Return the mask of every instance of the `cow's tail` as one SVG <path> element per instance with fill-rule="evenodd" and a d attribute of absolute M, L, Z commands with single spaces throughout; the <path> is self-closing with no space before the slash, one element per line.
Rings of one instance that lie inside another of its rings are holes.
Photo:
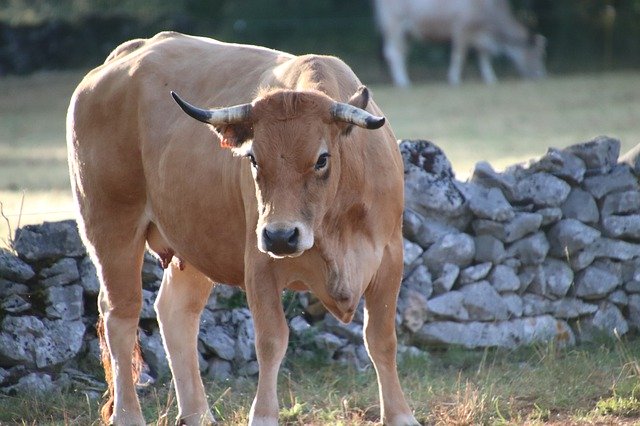
<path fill-rule="evenodd" d="M 110 354 L 106 340 L 104 326 L 104 320 L 101 314 L 96 325 L 96 330 L 99 342 L 101 353 L 101 361 L 104 369 L 105 379 L 107 386 L 107 390 L 104 396 L 106 399 L 101 409 L 101 417 L 104 424 L 110 424 L 110 420 L 112 416 L 114 407 L 114 391 L 113 372 Z M 132 368 L 133 382 L 137 383 L 139 378 L 142 364 L 142 357 L 138 339 L 137 338 L 132 357 Z"/>

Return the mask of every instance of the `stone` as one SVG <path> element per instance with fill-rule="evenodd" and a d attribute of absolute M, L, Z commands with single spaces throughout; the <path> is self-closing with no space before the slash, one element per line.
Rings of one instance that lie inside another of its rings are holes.
<path fill-rule="evenodd" d="M 222 359 L 230 361 L 234 359 L 236 353 L 235 348 L 235 341 L 228 335 L 223 327 L 220 326 L 201 328 L 199 335 L 199 340 L 204 344 L 205 348 L 213 353 Z"/>
<path fill-rule="evenodd" d="M 433 285 L 431 273 L 430 273 L 425 265 L 421 264 L 416 267 L 407 278 L 403 280 L 401 292 L 403 288 L 411 289 L 420 293 L 425 297 L 429 298 L 433 292 Z"/>
<path fill-rule="evenodd" d="M 596 258 L 605 258 L 623 261 L 632 259 L 640 256 L 640 244 L 636 244 L 602 237 L 597 239 L 590 248 L 591 248 Z"/>
<path fill-rule="evenodd" d="M 77 355 L 81 348 L 85 330 L 85 326 L 81 320 L 72 321 L 40 319 L 32 316 L 7 316 L 3 319 L 0 334 L 0 362 L 16 365 L 23 365 L 29 368 L 48 368 L 62 363 L 71 359 Z"/>
<path fill-rule="evenodd" d="M 548 241 L 550 245 L 550 254 L 557 257 L 562 257 L 571 256 L 578 251 L 583 249 L 596 241 L 601 236 L 600 231 L 590 227 L 575 219 L 570 218 L 562 220 L 552 227 L 547 234 Z"/>
<path fill-rule="evenodd" d="M 605 136 L 598 136 L 590 141 L 566 147 L 564 151 L 574 155 L 582 159 L 587 169 L 587 174 L 607 174 L 616 165 L 620 152 L 620 141 L 616 139 Z"/>
<path fill-rule="evenodd" d="M 75 259 L 66 257 L 59 260 L 49 267 L 41 270 L 39 274 L 40 280 L 40 284 L 45 287 L 58 286 L 62 286 L 76 281 L 80 279 L 80 276 L 76 261 Z"/>
<path fill-rule="evenodd" d="M 20 313 L 27 311 L 33 306 L 21 296 L 17 294 L 13 294 L 7 297 L 0 300 L 0 312 L 2 311 L 15 314 Z"/>
<path fill-rule="evenodd" d="M 489 322 L 474 322 L 462 323 L 446 321 L 432 322 L 426 324 L 416 333 L 412 337 L 413 342 L 419 345 L 457 345 L 469 348 L 494 347 L 514 348 L 520 346 L 554 341 L 561 347 L 575 344 L 575 337 L 571 329 L 565 321 L 556 319 L 548 315 L 529 318 L 520 318 L 493 323 Z"/>
<path fill-rule="evenodd" d="M 585 164 L 583 160 L 567 151 L 559 150 L 555 148 L 549 148 L 546 154 L 528 168 L 533 171 L 537 171 L 546 172 L 574 184 L 579 184 L 583 180 L 586 169 Z"/>
<path fill-rule="evenodd" d="M 580 332 L 580 339 L 587 341 L 593 340 L 599 334 L 604 333 L 613 336 L 621 336 L 625 334 L 629 331 L 629 325 L 622 314 L 618 307 L 612 303 L 605 301 L 600 304 L 598 309 L 592 317 L 584 319 L 581 323 Z"/>
<path fill-rule="evenodd" d="M 568 292 L 574 280 L 574 273 L 567 263 L 553 258 L 547 258 L 542 265 L 546 286 L 545 286 L 549 295 L 560 298 L 564 297 Z"/>
<path fill-rule="evenodd" d="M 474 260 L 479 263 L 490 262 L 494 264 L 498 264 L 502 262 L 506 256 L 506 252 L 504 247 L 504 243 L 492 235 L 479 235 L 474 237 L 474 241 L 476 249 Z"/>
<path fill-rule="evenodd" d="M 640 293 L 640 281 L 636 281 L 635 280 L 625 283 L 624 288 L 626 292 L 631 293 Z"/>
<path fill-rule="evenodd" d="M 640 240 L 640 214 L 635 214 L 631 215 L 623 215 L 625 216 L 611 215 L 603 218 L 602 222 L 602 226 L 604 233 L 607 237 L 625 239 Z"/>
<path fill-rule="evenodd" d="M 628 304 L 627 310 L 628 308 L 628 322 L 629 326 L 637 331 L 640 331 L 640 294 L 630 294 Z"/>
<path fill-rule="evenodd" d="M 291 331 L 294 336 L 301 336 L 306 332 L 311 329 L 311 325 L 301 316 L 299 315 L 290 319 L 289 326 Z"/>
<path fill-rule="evenodd" d="M 510 243 L 522 238 L 527 235 L 538 231 L 542 222 L 542 215 L 535 213 L 520 212 L 515 214 L 513 219 L 504 223 L 481 219 L 477 219 L 472 222 L 473 229 L 477 235 L 491 235 L 505 243 Z"/>
<path fill-rule="evenodd" d="M 435 297 L 427 301 L 427 310 L 430 318 L 436 317 L 465 321 L 469 320 L 469 314 L 463 305 L 465 297 L 464 294 L 458 291 L 451 291 Z"/>
<path fill-rule="evenodd" d="M 428 315 L 427 298 L 418 292 L 410 291 L 408 296 L 406 299 L 407 302 L 405 307 L 402 312 L 402 322 L 403 326 L 412 332 L 415 332 L 421 328 L 427 319 Z"/>
<path fill-rule="evenodd" d="M 617 165 L 610 174 L 604 175 L 598 175 L 586 178 L 583 183 L 583 188 L 593 195 L 598 200 L 607 195 L 612 193 L 639 189 L 637 179 L 635 176 L 626 165 Z"/>
<path fill-rule="evenodd" d="M 573 187 L 566 200 L 561 206 L 562 213 L 564 218 L 572 218 L 588 224 L 595 224 L 599 221 L 600 215 L 595 200 L 591 194 L 577 187 Z"/>
<path fill-rule="evenodd" d="M 515 293 L 502 294 L 502 298 L 507 307 L 508 311 L 510 317 L 520 317 L 523 315 L 523 311 L 524 305 L 521 297 Z"/>
<path fill-rule="evenodd" d="M 544 232 L 538 232 L 515 242 L 510 246 L 506 250 L 508 257 L 518 257 L 524 265 L 536 265 L 542 263 L 545 259 L 549 251 L 550 247 Z"/>
<path fill-rule="evenodd" d="M 542 219 L 541 226 L 545 226 L 549 225 L 554 224 L 561 220 L 563 215 L 562 209 L 559 207 L 549 207 L 536 210 L 536 213 L 541 215 Z"/>
<path fill-rule="evenodd" d="M 421 232 L 422 225 L 425 220 L 423 216 L 412 210 L 406 207 L 403 213 L 403 235 L 408 239 L 413 242 L 417 242 L 417 237 Z"/>
<path fill-rule="evenodd" d="M 154 304 L 158 293 L 142 288 L 142 306 L 140 316 L 141 319 L 156 319 L 156 314 Z"/>
<path fill-rule="evenodd" d="M 141 273 L 141 277 L 144 284 L 151 284 L 158 289 L 164 274 L 164 271 L 160 264 L 159 260 L 153 255 L 148 252 L 145 252 L 145 255 Z"/>
<path fill-rule="evenodd" d="M 467 284 L 475 282 L 482 280 L 487 277 L 493 266 L 491 262 L 482 263 L 467 267 L 460 272 L 459 280 L 460 284 Z"/>
<path fill-rule="evenodd" d="M 7 280 L 22 283 L 26 282 L 35 276 L 35 273 L 29 264 L 25 262 L 8 250 L 0 247 L 0 278 L 3 278 Z"/>
<path fill-rule="evenodd" d="M 454 264 L 462 268 L 468 266 L 474 258 L 475 252 L 475 246 L 473 238 L 467 234 L 461 233 L 460 234 L 446 235 L 440 240 L 433 244 L 430 248 L 426 250 L 423 256 L 424 263 L 432 273 L 439 274 L 442 270 L 445 263 Z"/>
<path fill-rule="evenodd" d="M 47 222 L 37 225 L 28 225 L 16 230 L 14 247 L 19 257 L 27 262 L 38 261 L 55 261 L 63 257 L 79 257 L 86 254 L 86 250 L 80 238 L 77 227 L 76 222 L 72 220 L 57 222 Z"/>
<path fill-rule="evenodd" d="M 81 318 L 84 312 L 84 308 L 83 289 L 79 284 L 58 287 L 47 287 L 44 292 L 46 304 L 45 312 L 48 318 L 55 319 L 60 319 L 68 321 L 77 320 Z"/>
<path fill-rule="evenodd" d="M 627 214 L 640 211 L 640 191 L 633 190 L 610 194 L 605 196 L 601 209 L 601 213 L 603 217 L 615 214 Z"/>
<path fill-rule="evenodd" d="M 499 188 L 509 198 L 515 190 L 516 182 L 515 178 L 513 175 L 506 173 L 497 173 L 488 162 L 484 161 L 477 162 L 470 178 L 470 182 L 489 188 Z"/>
<path fill-rule="evenodd" d="M 38 395 L 42 396 L 57 391 L 61 391 L 57 388 L 49 374 L 41 372 L 32 372 L 20 378 L 16 384 L 7 389 L 8 393 L 14 393 L 20 395 Z"/>
<path fill-rule="evenodd" d="M 540 295 L 527 293 L 522 296 L 523 304 L 523 315 L 526 317 L 532 317 L 547 314 L 552 311 L 552 302 L 544 297 Z"/>
<path fill-rule="evenodd" d="M 98 296 L 100 288 L 100 284 L 95 266 L 92 261 L 90 257 L 86 256 L 82 260 L 79 265 L 80 283 L 84 289 L 84 293 L 89 296 Z"/>
<path fill-rule="evenodd" d="M 522 204 L 530 202 L 540 207 L 559 207 L 568 197 L 571 188 L 565 181 L 545 172 L 539 172 L 524 177 L 517 182 L 515 192 L 509 201 Z"/>
<path fill-rule="evenodd" d="M 447 235 L 456 234 L 461 233 L 458 229 L 450 225 L 434 220 L 426 220 L 422 225 L 419 232 L 414 241 L 424 248 L 427 248 L 437 241 L 439 241 Z"/>
<path fill-rule="evenodd" d="M 208 361 L 208 367 L 206 373 L 206 377 L 217 382 L 223 382 L 228 380 L 233 377 L 233 368 L 231 362 L 217 358 L 213 358 Z"/>
<path fill-rule="evenodd" d="M 406 239 L 403 239 L 404 251 L 404 255 L 403 259 L 405 267 L 411 264 L 419 258 L 423 251 L 423 249 L 417 244 L 410 241 Z"/>
<path fill-rule="evenodd" d="M 586 299 L 598 299 L 606 297 L 611 292 L 621 283 L 620 277 L 610 272 L 594 266 L 590 266 L 577 273 L 575 281 L 576 296 Z"/>
<path fill-rule="evenodd" d="M 620 307 L 624 307 L 624 306 L 628 305 L 629 299 L 627 294 L 624 290 L 620 289 L 609 294 L 607 300 L 615 304 Z"/>
<path fill-rule="evenodd" d="M 551 302 L 551 312 L 555 318 L 570 319 L 575 318 L 594 313 L 599 309 L 597 305 L 587 303 L 577 298 L 564 298 Z"/>
<path fill-rule="evenodd" d="M 170 370 L 168 361 L 163 344 L 161 335 L 158 329 L 154 327 L 151 333 L 148 334 L 143 331 L 139 331 L 138 336 L 139 336 L 140 346 L 143 358 L 151 371 L 152 376 L 156 379 L 169 377 L 170 374 Z"/>
<path fill-rule="evenodd" d="M 0 278 L 0 299 L 5 298 L 12 295 L 26 295 L 30 291 L 28 286 L 21 283 L 17 283 Z"/>
<path fill-rule="evenodd" d="M 241 363 L 248 363 L 256 358 L 255 349 L 255 331 L 253 321 L 250 315 L 245 315 L 241 319 L 239 318 L 236 323 L 237 331 L 235 345 L 235 360 Z M 244 313 L 248 314 L 248 310 Z"/>
<path fill-rule="evenodd" d="M 349 342 L 360 345 L 364 343 L 363 332 L 363 327 L 361 324 L 357 324 L 353 322 L 346 324 L 340 322 L 332 314 L 325 314 L 323 328 L 327 331 L 339 337 L 346 338 Z"/>
<path fill-rule="evenodd" d="M 474 214 L 479 218 L 502 222 L 512 219 L 515 214 L 513 208 L 499 188 L 485 188 L 475 184 L 471 183 L 463 186 L 464 193 L 469 202 L 469 207 Z"/>
<path fill-rule="evenodd" d="M 470 320 L 489 321 L 500 320 L 504 320 L 508 318 L 508 309 L 505 302 L 491 285 L 486 281 L 469 284 L 464 286 L 459 290 L 464 295 L 463 302 Z"/>
<path fill-rule="evenodd" d="M 314 343 L 318 348 L 327 352 L 327 356 L 330 360 L 337 350 L 348 343 L 346 339 L 341 338 L 331 333 L 325 332 L 321 332 L 314 336 Z"/>
<path fill-rule="evenodd" d="M 434 294 L 441 294 L 450 291 L 455 283 L 458 277 L 460 272 L 460 268 L 456 265 L 448 263 L 445 263 L 442 268 L 440 275 L 433 283 L 433 290 Z"/>
<path fill-rule="evenodd" d="M 495 290 L 500 293 L 504 292 L 517 291 L 520 287 L 520 280 L 513 268 L 503 265 L 496 265 L 489 275 L 489 281 Z"/>

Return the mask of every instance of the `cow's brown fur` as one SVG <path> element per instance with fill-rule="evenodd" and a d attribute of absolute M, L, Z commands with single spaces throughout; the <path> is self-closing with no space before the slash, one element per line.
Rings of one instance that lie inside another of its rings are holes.
<path fill-rule="evenodd" d="M 339 320 L 350 321 L 362 295 L 365 299 L 365 341 L 378 375 L 382 421 L 396 425 L 416 424 L 399 385 L 395 362 L 395 310 L 402 269 L 403 166 L 391 127 L 368 130 L 335 120 L 334 102 L 349 103 L 379 117 L 381 113 L 350 69 L 338 58 L 313 55 L 295 56 L 255 46 L 236 45 L 172 33 L 162 33 L 151 39 L 131 41 L 116 49 L 104 64 L 89 73 L 76 89 L 69 108 L 67 124 L 70 176 L 80 214 L 78 223 L 101 280 L 99 308 L 104 327 L 105 367 L 115 408 L 105 420 L 120 424 L 144 424 L 129 365 L 136 346 L 136 332 L 142 297 L 140 275 L 145 244 L 159 255 L 166 270 L 155 306 L 176 389 L 179 416 L 186 425 L 213 421 L 198 369 L 197 342 L 200 315 L 214 281 L 244 287 L 255 324 L 257 358 L 260 368 L 257 392 L 250 414 L 250 424 L 277 424 L 276 376 L 287 346 L 288 330 L 280 299 L 283 288 L 310 289 Z M 243 122 L 225 123 L 212 129 L 184 114 L 168 94 L 173 89 L 192 103 L 206 107 L 252 103 L 251 113 Z M 295 227 L 301 238 L 295 253 L 283 257 L 265 248 L 265 231 L 275 226 Z M 233 155 L 251 155 L 252 162 Z M 328 153 L 326 165 L 316 167 Z"/>

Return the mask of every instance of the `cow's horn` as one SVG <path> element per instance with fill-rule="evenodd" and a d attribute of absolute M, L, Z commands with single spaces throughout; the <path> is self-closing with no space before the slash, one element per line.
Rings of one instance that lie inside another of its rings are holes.
<path fill-rule="evenodd" d="M 171 91 L 171 95 L 185 113 L 199 121 L 216 126 L 238 123 L 245 121 L 250 118 L 252 106 L 250 103 L 237 105 L 231 107 L 216 109 L 202 109 L 190 104 L 179 97 L 175 92 Z"/>
<path fill-rule="evenodd" d="M 342 103 L 336 102 L 332 108 L 331 113 L 335 120 L 352 124 L 368 129 L 377 129 L 383 126 L 386 118 L 373 115 L 366 111 L 346 103 Z"/>

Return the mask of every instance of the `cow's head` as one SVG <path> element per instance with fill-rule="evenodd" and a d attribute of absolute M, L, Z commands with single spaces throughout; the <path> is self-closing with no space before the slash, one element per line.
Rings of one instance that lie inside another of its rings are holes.
<path fill-rule="evenodd" d="M 338 190 L 341 169 L 340 164 L 340 146 L 341 140 L 350 133 L 354 125 L 366 129 L 376 129 L 384 125 L 385 117 L 377 117 L 364 110 L 368 102 L 369 94 L 367 88 L 362 85 L 347 103 L 337 102 L 321 92 L 309 91 L 276 90 L 264 93 L 251 103 L 213 110 L 202 109 L 191 105 L 172 93 L 175 100 L 186 113 L 197 120 L 212 125 L 220 140 L 221 146 L 232 149 L 235 155 L 245 157 L 250 164 L 255 186 L 258 208 L 258 221 L 256 230 L 258 249 L 276 258 L 298 256 L 314 245 L 314 230 L 318 229 Z"/>
<path fill-rule="evenodd" d="M 546 56 L 546 38 L 539 34 L 530 34 L 524 43 L 519 42 L 506 46 L 506 53 L 513 61 L 520 74 L 526 78 L 537 79 L 544 78 L 546 74 L 545 60 Z"/>

